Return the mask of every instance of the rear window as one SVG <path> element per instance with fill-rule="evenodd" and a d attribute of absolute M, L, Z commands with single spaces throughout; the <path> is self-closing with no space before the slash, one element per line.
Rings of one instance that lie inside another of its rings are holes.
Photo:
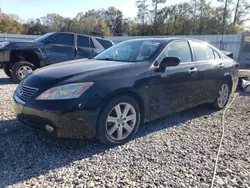
<path fill-rule="evenodd" d="M 106 49 L 114 45 L 112 43 L 111 41 L 98 38 L 95 39 Z"/>

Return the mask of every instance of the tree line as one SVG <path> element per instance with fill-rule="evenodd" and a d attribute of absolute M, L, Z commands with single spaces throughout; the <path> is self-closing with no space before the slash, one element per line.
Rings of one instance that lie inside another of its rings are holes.
<path fill-rule="evenodd" d="M 237 34 L 246 31 L 245 23 L 249 19 L 247 14 L 250 9 L 250 3 L 245 0 L 217 0 L 219 6 L 212 6 L 210 0 L 190 0 L 186 2 L 173 5 L 168 5 L 167 0 L 136 0 L 137 11 L 137 16 L 134 18 L 125 18 L 121 10 L 114 7 L 110 7 L 106 9 L 97 10 L 93 9 L 86 12 L 79 12 L 75 18 L 67 18 L 55 13 L 48 14 L 41 18 L 24 23 L 21 23 L 19 17 L 15 15 L 2 14 L 0 17 L 0 33 L 40 35 L 53 31 L 58 32 L 74 32 L 93 35 L 100 35 L 109 36 L 113 35 L 117 36 L 124 35 L 144 35 L 191 35 L 214 34 Z"/>

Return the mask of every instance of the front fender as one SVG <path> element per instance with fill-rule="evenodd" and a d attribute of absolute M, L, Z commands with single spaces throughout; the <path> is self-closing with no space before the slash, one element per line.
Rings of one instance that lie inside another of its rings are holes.
<path fill-rule="evenodd" d="M 38 57 L 40 61 L 40 67 L 44 67 L 46 65 L 45 58 L 46 60 L 45 55 L 43 52 L 40 48 L 36 49 L 34 51 Z"/>
<path fill-rule="evenodd" d="M 144 93 L 141 92 L 133 88 L 122 88 L 118 89 L 112 92 L 105 97 L 102 103 L 103 104 L 104 104 L 109 100 L 114 97 L 121 95 L 128 95 L 134 98 L 136 99 L 134 100 L 140 100 L 140 101 L 143 105 L 143 109 L 147 109 L 145 107 L 147 99 Z"/>

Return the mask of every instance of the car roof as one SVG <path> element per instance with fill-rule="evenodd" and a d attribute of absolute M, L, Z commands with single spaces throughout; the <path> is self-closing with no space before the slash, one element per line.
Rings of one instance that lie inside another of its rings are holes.
<path fill-rule="evenodd" d="M 78 33 L 70 32 L 50 32 L 53 34 L 57 33 L 70 34 L 74 34 L 88 37 L 92 38 L 96 38 L 104 40 L 107 40 L 111 42 L 113 41 L 99 36 L 95 36 Z"/>
<path fill-rule="evenodd" d="M 141 38 L 131 39 L 128 41 L 146 41 L 150 40 L 164 42 L 170 42 L 176 40 L 189 40 L 201 42 L 206 42 L 204 41 L 192 38 L 182 37 L 151 37 L 153 38 L 149 37 L 151 38 Z"/>

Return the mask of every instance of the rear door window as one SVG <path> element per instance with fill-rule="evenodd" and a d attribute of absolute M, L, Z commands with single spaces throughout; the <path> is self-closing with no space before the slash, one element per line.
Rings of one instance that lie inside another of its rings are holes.
<path fill-rule="evenodd" d="M 58 33 L 56 34 L 55 34 L 52 36 L 55 40 L 54 44 L 64 45 L 73 46 L 74 46 L 74 35 L 72 34 L 62 33 Z"/>
<path fill-rule="evenodd" d="M 84 36 L 78 35 L 77 38 L 77 46 L 81 47 L 85 47 L 89 48 L 90 46 L 90 38 L 86 36 Z"/>
<path fill-rule="evenodd" d="M 209 60 L 215 59 L 215 55 L 212 48 L 209 47 L 206 43 L 198 42 L 191 42 L 191 45 L 194 51 L 196 59 L 196 61 L 200 61 Z"/>

